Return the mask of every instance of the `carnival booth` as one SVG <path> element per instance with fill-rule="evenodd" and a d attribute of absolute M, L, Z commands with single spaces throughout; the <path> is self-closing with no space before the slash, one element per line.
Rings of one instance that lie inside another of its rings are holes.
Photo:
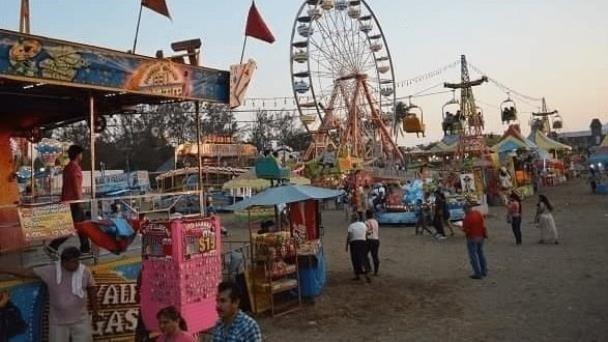
<path fill-rule="evenodd" d="M 152 105 L 170 102 L 191 101 L 195 104 L 197 123 L 201 121 L 200 102 L 229 103 L 230 75 L 228 71 L 205 68 L 173 59 L 153 58 L 0 29 L 0 151 L 0 253 L 0 261 L 20 268 L 50 262 L 39 258 L 40 253 L 33 253 L 44 241 L 74 235 L 77 230 L 84 233 L 98 246 L 117 253 L 124 252 L 131 239 L 120 234 L 121 228 L 103 226 L 115 221 L 85 221 L 74 224 L 70 211 L 70 204 L 81 203 L 94 219 L 99 213 L 100 202 L 108 199 L 100 198 L 96 190 L 95 136 L 106 128 L 105 115 L 132 113 L 134 106 L 142 104 Z M 216 220 L 207 221 L 197 218 L 150 224 L 146 226 L 145 270 L 143 275 L 148 281 L 144 288 L 148 296 L 143 320 L 154 328 L 153 311 L 173 299 L 193 330 L 209 328 L 214 317 L 213 296 L 220 272 L 219 259 L 219 237 Z M 90 133 L 89 137 L 90 165 L 81 165 L 84 170 L 90 169 L 90 197 L 69 203 L 57 203 L 54 196 L 41 197 L 33 181 L 27 204 L 19 195 L 15 173 L 19 168 L 13 156 L 19 153 L 32 158 L 31 150 L 36 149 L 48 165 L 57 149 L 47 148 L 40 144 L 44 131 L 73 122 L 87 120 Z M 101 252 L 97 252 L 91 261 L 99 265 L 92 267 L 97 283 L 101 319 L 94 322 L 94 340 L 133 340 L 139 314 L 135 281 L 140 265 L 139 260 L 131 261 L 124 267 L 106 264 Z M 26 316 L 28 330 L 14 341 L 37 341 L 46 339 L 45 295 L 39 282 L 0 281 L 0 288 L 11 288 L 11 298 Z M 124 220 L 136 232 L 139 228 L 138 219 L 144 205 L 138 205 L 131 208 L 135 215 Z M 128 201 L 137 199 L 143 202 L 151 196 L 129 196 Z M 187 275 L 182 266 L 197 271 Z M 148 212 L 156 211 L 153 200 Z M 160 241 L 149 238 L 165 235 Z M 198 62 L 198 51 L 191 56 Z M 162 275 L 174 275 L 170 280 Z M 167 284 L 178 285 L 167 289 Z M 191 192 L 201 195 L 198 189 Z M 111 201 L 122 200 L 112 197 Z"/>
<path fill-rule="evenodd" d="M 538 146 L 538 158 L 536 162 L 537 169 L 542 170 L 540 176 L 544 186 L 553 186 L 566 181 L 566 167 L 560 157 L 565 153 L 573 149 L 569 146 L 558 142 L 548 137 L 539 130 L 533 129 L 528 139 Z"/>
<path fill-rule="evenodd" d="M 498 163 L 500 166 L 498 179 L 503 197 L 508 195 L 509 191 L 516 191 L 521 197 L 528 197 L 534 194 L 534 177 L 533 173 L 534 163 L 536 159 L 536 152 L 538 148 L 534 143 L 522 136 L 518 125 L 510 125 L 498 143 L 490 148 L 491 150 L 498 155 Z"/>
<path fill-rule="evenodd" d="M 326 282 L 326 263 L 322 240 L 321 218 L 318 200 L 340 197 L 341 192 L 307 185 L 290 185 L 286 173 L 268 157 L 259 159 L 256 163 L 257 176 L 271 180 L 274 186 L 263 191 L 232 206 L 233 210 L 248 210 L 258 207 L 275 207 L 275 221 L 268 220 L 260 222 L 259 227 L 253 220 L 249 221 L 252 266 L 246 275 L 248 291 L 253 312 L 258 313 L 269 311 L 274 315 L 285 313 L 300 306 L 301 297 L 314 297 L 319 295 Z"/>
<path fill-rule="evenodd" d="M 217 286 L 221 280 L 221 229 L 218 217 L 213 216 L 208 218 L 197 217 L 147 222 L 142 229 L 142 246 L 141 299 L 141 314 L 146 328 L 151 331 L 159 331 L 156 315 L 162 308 L 173 305 L 177 308 L 188 324 L 189 333 L 197 333 L 212 328 L 217 320 L 216 304 Z"/>

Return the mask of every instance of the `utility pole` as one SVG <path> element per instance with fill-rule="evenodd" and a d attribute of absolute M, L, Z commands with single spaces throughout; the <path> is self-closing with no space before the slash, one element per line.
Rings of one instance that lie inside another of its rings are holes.
<path fill-rule="evenodd" d="M 29 0 L 21 0 L 20 17 L 20 25 L 19 32 L 29 34 L 30 32 L 30 21 Z"/>

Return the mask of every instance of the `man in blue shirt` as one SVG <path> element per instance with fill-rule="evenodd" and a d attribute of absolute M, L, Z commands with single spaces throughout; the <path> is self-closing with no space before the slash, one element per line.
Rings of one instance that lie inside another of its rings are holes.
<path fill-rule="evenodd" d="M 212 342 L 262 342 L 262 335 L 259 326 L 255 320 L 243 312 L 239 309 L 240 299 L 240 291 L 238 286 L 232 282 L 221 282 L 218 287 L 218 291 L 216 307 L 218 314 L 220 318 L 213 329 L 212 338 Z"/>

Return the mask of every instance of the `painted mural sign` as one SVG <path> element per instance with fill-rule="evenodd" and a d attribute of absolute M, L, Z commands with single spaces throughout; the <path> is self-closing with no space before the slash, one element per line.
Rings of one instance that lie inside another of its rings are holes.
<path fill-rule="evenodd" d="M 132 341 L 134 337 L 139 316 L 139 308 L 137 290 L 137 285 L 135 279 L 125 279 L 113 273 L 104 273 L 95 273 L 95 279 L 97 283 L 97 297 L 99 312 L 99 319 L 93 322 L 93 335 L 95 341 L 120 342 L 125 341 Z"/>
<path fill-rule="evenodd" d="M 0 76 L 17 78 L 35 83 L 59 83 L 79 87 L 100 87 L 110 90 L 134 92 L 153 94 L 173 98 L 198 100 L 225 103 L 229 103 L 230 81 L 230 72 L 172 62 L 167 59 L 157 59 L 111 50 L 4 30 L 0 30 Z"/>
<path fill-rule="evenodd" d="M 75 233 L 74 225 L 69 204 L 54 204 L 36 207 L 19 207 L 19 217 L 21 226 L 26 242 L 31 242 L 45 240 L 51 240 L 58 237 L 67 236 Z"/>

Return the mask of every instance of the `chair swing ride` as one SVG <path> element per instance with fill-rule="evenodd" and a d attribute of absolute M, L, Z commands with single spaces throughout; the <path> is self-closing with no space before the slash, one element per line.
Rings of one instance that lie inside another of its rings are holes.
<path fill-rule="evenodd" d="M 542 98 L 542 106 L 538 112 L 533 112 L 532 117 L 530 121 L 530 126 L 533 130 L 537 130 L 541 132 L 546 135 L 552 132 L 552 130 L 556 131 L 563 128 L 563 118 L 559 115 L 558 110 L 549 111 L 546 102 L 545 98 Z"/>
<path fill-rule="evenodd" d="M 403 163 L 404 157 L 393 137 L 399 129 L 395 111 L 395 85 L 393 65 L 387 43 L 378 19 L 365 1 L 325 0 L 309 0 L 303 2 L 294 21 L 290 45 L 292 86 L 298 114 L 305 129 L 312 134 L 313 140 L 303 156 L 304 161 L 318 160 L 328 153 L 337 153 L 336 160 L 342 171 L 363 167 L 377 161 Z"/>

